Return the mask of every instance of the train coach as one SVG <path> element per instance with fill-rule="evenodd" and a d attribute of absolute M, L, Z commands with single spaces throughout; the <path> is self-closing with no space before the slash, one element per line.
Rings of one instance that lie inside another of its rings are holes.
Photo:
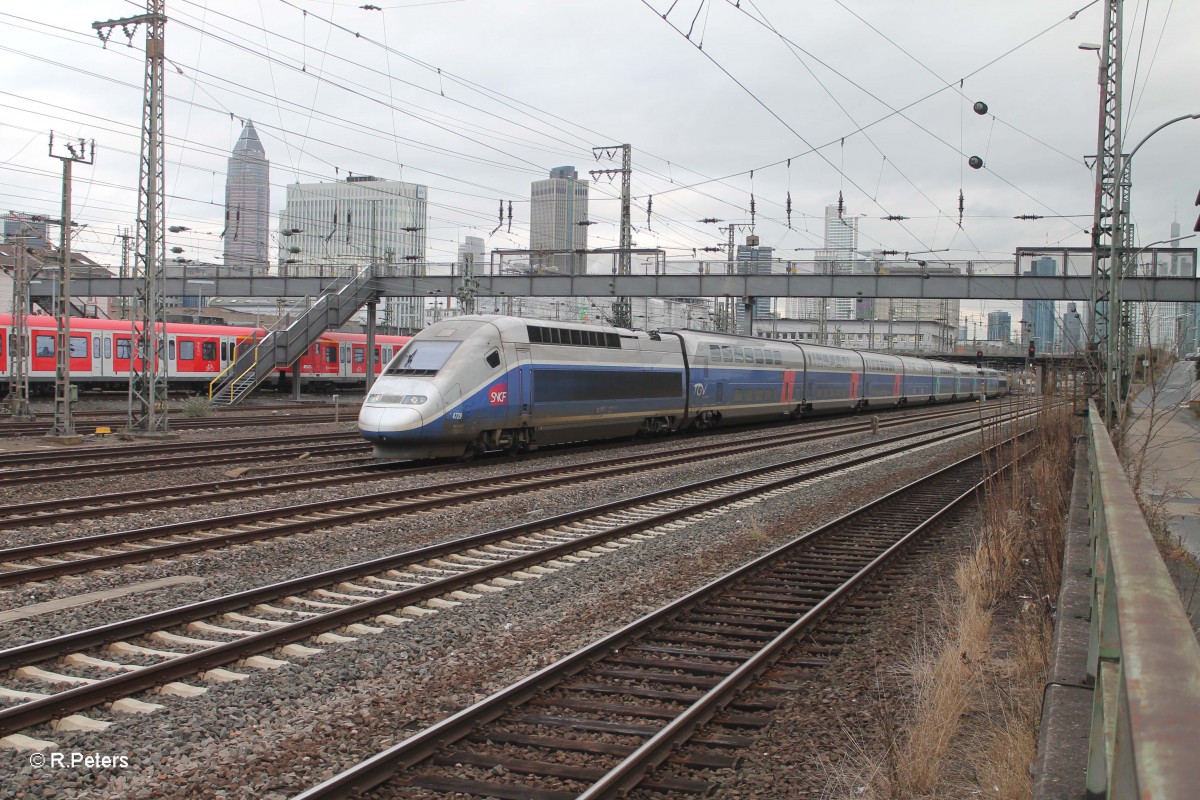
<path fill-rule="evenodd" d="M 815 414 L 972 399 L 1007 394 L 1007 378 L 999 372 L 919 358 L 689 330 L 640 331 L 487 315 L 458 317 L 442 321 L 420 332 L 390 360 L 365 400 L 359 416 L 359 429 L 380 458 L 470 457 L 491 450 L 522 451 L 546 444 L 710 428 L 723 423 L 766 421 Z"/>
<path fill-rule="evenodd" d="M 268 335 L 265 329 L 252 326 L 216 325 L 166 322 L 167 344 L 167 378 L 172 385 L 204 388 L 234 361 L 241 349 Z M 85 388 L 127 389 L 130 368 L 140 368 L 141 360 L 136 356 L 131 323 L 125 320 L 74 318 L 70 319 L 69 354 L 71 381 Z M 296 362 L 303 385 L 349 386 L 366 382 L 366 335 L 331 331 L 323 333 Z M 30 315 L 25 318 L 29 333 L 26 369 L 32 390 L 52 389 L 56 373 L 56 320 L 50 316 Z M 11 314 L 0 314 L 0 380 L 6 379 L 12 367 L 10 358 L 14 345 Z M 375 337 L 376 373 L 410 337 L 379 335 Z M 287 386 L 291 373 L 291 367 L 278 370 L 275 382 Z"/>

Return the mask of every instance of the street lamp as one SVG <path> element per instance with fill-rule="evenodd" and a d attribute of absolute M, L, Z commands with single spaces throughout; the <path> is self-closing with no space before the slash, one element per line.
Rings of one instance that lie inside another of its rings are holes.
<path fill-rule="evenodd" d="M 1200 114 L 1189 114 L 1176 117 L 1159 125 L 1148 133 L 1128 154 L 1118 154 L 1116 172 L 1119 177 L 1114 194 L 1112 214 L 1112 228 L 1110 259 L 1110 309 L 1107 336 L 1105 382 L 1107 398 L 1107 410 L 1117 412 L 1108 426 L 1113 427 L 1113 422 L 1122 423 L 1125 415 L 1125 398 L 1129 389 L 1125 374 L 1127 346 L 1121 325 L 1122 314 L 1121 281 L 1130 264 L 1140 250 L 1133 253 L 1126 247 L 1127 227 L 1124 221 L 1128 215 L 1130 203 L 1124 202 L 1126 193 L 1131 190 L 1131 165 L 1133 157 L 1146 142 L 1161 130 L 1178 122 L 1190 119 L 1200 119 Z M 1120 369 L 1120 373 L 1113 374 L 1114 368 Z M 1113 329 L 1114 323 L 1119 327 Z"/>

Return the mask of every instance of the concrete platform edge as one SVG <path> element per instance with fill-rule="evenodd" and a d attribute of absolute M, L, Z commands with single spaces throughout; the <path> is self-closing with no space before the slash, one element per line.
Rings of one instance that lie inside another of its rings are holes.
<path fill-rule="evenodd" d="M 1056 607 L 1056 618 L 1050 665 L 1045 684 L 1037 757 L 1033 772 L 1033 800 L 1077 800 L 1085 796 L 1088 743 L 1092 713 L 1093 693 L 1086 676 L 1090 618 L 1091 572 L 1091 549 L 1088 508 L 1090 473 L 1086 438 L 1080 437 L 1076 442 L 1075 471 L 1064 551 L 1062 581 Z"/>

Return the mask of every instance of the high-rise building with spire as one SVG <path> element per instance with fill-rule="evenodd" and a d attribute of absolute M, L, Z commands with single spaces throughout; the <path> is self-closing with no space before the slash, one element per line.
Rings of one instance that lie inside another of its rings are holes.
<path fill-rule="evenodd" d="M 224 264 L 229 267 L 246 269 L 252 272 L 265 273 L 268 267 L 269 239 L 269 162 L 252 121 L 247 120 L 228 161 L 225 202 Z"/>

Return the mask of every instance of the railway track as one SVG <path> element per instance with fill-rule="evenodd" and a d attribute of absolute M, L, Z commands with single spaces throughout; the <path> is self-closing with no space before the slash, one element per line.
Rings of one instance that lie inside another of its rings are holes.
<path fill-rule="evenodd" d="M 753 745 L 753 733 L 771 723 L 771 710 L 797 691 L 806 671 L 822 666 L 844 636 L 844 626 L 822 637 L 820 626 L 940 519 L 972 497 L 987 478 L 984 458 L 976 455 L 904 487 L 782 547 L 427 728 L 298 796 L 294 800 L 331 800 L 382 786 L 391 794 L 418 789 L 424 798 L 438 795 L 547 800 L 593 800 L 622 797 L 634 789 L 705 797 L 718 787 L 714 770 L 734 768 L 740 751 Z M 833 643 L 833 647 L 811 647 L 816 639 Z M 757 688 L 758 700 L 746 697 L 750 686 Z"/>
<path fill-rule="evenodd" d="M 13 705 L 0 711 L 0 735 L 9 735 L 55 719 L 58 729 L 109 724 L 106 720 L 80 719 L 73 712 L 115 700 L 112 712 L 153 709 L 129 696 L 154 688 L 169 694 L 195 694 L 206 690 L 182 680 L 241 680 L 247 674 L 224 669 L 235 661 L 245 670 L 279 667 L 285 659 L 303 658 L 326 646 L 404 623 L 550 573 L 569 568 L 656 536 L 668 536 L 679 527 L 794 488 L 807 482 L 883 458 L 908 454 L 921 446 L 910 437 L 898 437 L 886 446 L 855 447 L 766 467 L 760 467 L 468 537 L 0 651 L 0 670 L 5 673 L 0 699 Z M 944 431 L 928 441 L 940 443 L 952 434 Z M 17 746 L 40 746 L 21 739 L 8 741 Z M 975 430 L 965 428 L 956 435 L 975 436 Z M 47 690 L 65 686 L 65 690 L 46 695 Z"/>
<path fill-rule="evenodd" d="M 389 478 L 468 468 L 457 464 L 405 466 L 405 462 L 364 462 L 307 471 L 241 478 L 169 487 L 19 503 L 0 508 L 0 530 L 32 525 L 49 525 L 78 519 L 167 508 L 182 508 L 199 503 L 322 487 L 360 478 L 364 475 L 383 473 Z M 797 431 L 792 427 L 782 433 L 774 432 L 752 439 L 768 447 L 777 442 L 787 444 L 871 430 L 874 424 L 858 420 L 812 431 Z M 945 410 L 882 421 L 877 427 L 884 429 L 938 419 L 949 419 L 975 415 L 976 411 L 956 409 L 948 414 Z M 712 443 L 678 448 L 674 451 L 701 454 L 712 448 Z M 276 446 L 274 440 L 268 440 L 259 448 Z M 339 435 L 331 435 L 329 441 L 340 442 Z M 0 470 L 0 488 L 4 485 L 4 472 Z M 526 460 L 533 461 L 539 456 L 529 456 Z"/>
<path fill-rule="evenodd" d="M 235 416 L 220 415 L 200 418 L 187 418 L 177 413 L 171 418 L 170 427 L 179 430 L 221 429 L 254 426 L 269 426 L 331 423 L 336 420 L 333 412 L 310 413 L 307 406 L 273 410 L 264 408 L 260 413 Z M 124 430 L 128 419 L 110 414 L 74 414 L 76 429 L 81 433 L 91 433 L 90 429 L 106 427 L 115 432 Z M 34 437 L 44 435 L 50 430 L 51 422 L 0 422 L 0 438 Z M 352 407 L 347 408 L 335 416 L 340 422 L 353 420 L 356 412 Z"/>
<path fill-rule="evenodd" d="M 292 458 L 305 454 L 324 456 L 369 456 L 371 447 L 353 432 L 340 432 L 291 436 L 241 438 L 234 440 L 191 442 L 173 442 L 166 447 L 161 443 L 105 448 L 73 448 L 64 450 L 14 453 L 0 473 L 0 487 L 101 477 L 157 470 L 174 467 L 202 466 L 201 458 L 208 455 L 213 467 Z"/>
<path fill-rule="evenodd" d="M 513 493 L 549 489 L 583 481 L 618 477 L 651 469 L 779 447 L 829 435 L 823 432 L 801 432 L 722 444 L 707 443 L 664 454 L 642 454 L 565 467 L 553 467 L 511 475 L 453 480 L 417 489 L 403 488 L 267 509 L 28 545 L 0 550 L 0 588 L 185 554 L 348 525 L 498 497 L 510 497 Z M 978 429 L 977 419 L 954 422 L 785 462 L 793 468 L 844 457 L 851 453 L 865 451 L 894 452 L 924 438 L 950 436 Z"/>

